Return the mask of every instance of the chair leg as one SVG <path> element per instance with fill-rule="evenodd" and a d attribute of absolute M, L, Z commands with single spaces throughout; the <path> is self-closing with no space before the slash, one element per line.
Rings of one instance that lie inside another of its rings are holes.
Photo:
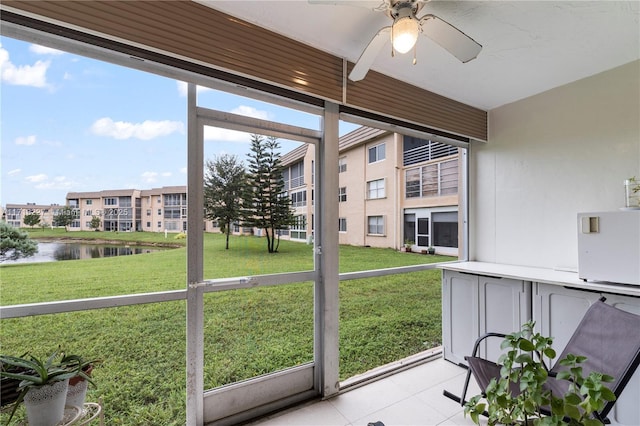
<path fill-rule="evenodd" d="M 466 399 L 466 394 L 468 390 L 469 383 L 471 375 L 471 371 L 468 367 L 467 372 L 463 388 L 462 396 L 460 397 L 446 390 L 443 390 L 443 395 L 452 400 L 458 403 L 463 406 L 467 403 Z M 461 366 L 466 368 L 466 366 L 462 365 Z"/>

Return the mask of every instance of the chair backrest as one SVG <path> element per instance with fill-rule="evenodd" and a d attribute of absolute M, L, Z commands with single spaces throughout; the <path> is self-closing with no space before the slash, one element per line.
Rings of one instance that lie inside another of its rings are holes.
<path fill-rule="evenodd" d="M 605 303 L 604 298 L 591 305 L 564 349 L 558 359 L 562 359 L 569 353 L 586 356 L 587 360 L 582 365 L 585 378 L 592 370 L 598 372 L 612 376 L 614 381 L 606 384 L 614 393 L 618 397 L 640 363 L 640 316 L 614 307 Z M 607 404 L 601 415 L 606 416 L 614 404 Z M 566 368 L 556 363 L 552 370 L 556 372 Z"/>

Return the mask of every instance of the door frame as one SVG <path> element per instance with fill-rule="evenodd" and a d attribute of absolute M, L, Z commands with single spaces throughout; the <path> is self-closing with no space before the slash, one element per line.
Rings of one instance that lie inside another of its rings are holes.
<path fill-rule="evenodd" d="M 326 224 L 337 222 L 337 198 L 324 195 L 337 192 L 338 170 L 338 125 L 339 115 L 337 105 L 326 103 L 321 122 L 322 130 L 315 130 L 257 119 L 209 109 L 197 106 L 196 84 L 189 83 L 188 88 L 188 175 L 187 304 L 187 425 L 220 424 L 234 424 L 293 403 L 319 396 L 328 396 L 338 392 L 338 231 Z M 205 279 L 203 266 L 204 174 L 204 126 L 211 126 L 309 143 L 315 145 L 315 185 L 316 201 L 315 220 L 319 220 L 314 241 L 314 269 L 310 271 L 221 279 Z M 314 281 L 314 356 L 312 362 L 209 390 L 204 391 L 204 294 L 209 292 L 277 285 L 304 281 Z"/>

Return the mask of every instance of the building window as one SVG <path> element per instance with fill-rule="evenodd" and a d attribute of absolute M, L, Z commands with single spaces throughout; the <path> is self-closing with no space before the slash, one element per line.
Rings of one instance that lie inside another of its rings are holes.
<path fill-rule="evenodd" d="M 151 216 L 151 209 L 147 209 L 147 216 Z"/>
<path fill-rule="evenodd" d="M 421 139 L 405 135 L 403 138 L 403 165 L 406 166 L 433 160 L 458 154 L 458 148 L 454 146 L 428 140 Z"/>
<path fill-rule="evenodd" d="M 92 205 L 92 200 L 89 199 L 85 201 L 86 205 Z"/>
<path fill-rule="evenodd" d="M 371 181 L 367 183 L 367 199 L 377 199 L 385 197 L 385 179 L 379 179 L 377 180 Z"/>
<path fill-rule="evenodd" d="M 110 206 L 114 206 L 117 205 L 118 199 L 114 197 L 109 197 L 104 199 L 104 205 Z"/>
<path fill-rule="evenodd" d="M 435 212 L 431 214 L 433 230 L 433 245 L 441 247 L 458 247 L 458 212 Z"/>
<path fill-rule="evenodd" d="M 283 179 L 285 183 L 285 190 L 299 187 L 304 185 L 304 162 L 302 161 L 297 163 L 290 166 L 283 171 Z"/>
<path fill-rule="evenodd" d="M 347 219 L 345 218 L 339 218 L 339 232 L 347 232 Z"/>
<path fill-rule="evenodd" d="M 339 169 L 339 173 L 342 173 L 347 171 L 347 168 L 346 157 L 342 157 L 340 159 L 339 157 L 338 167 Z"/>
<path fill-rule="evenodd" d="M 164 215 L 165 219 L 177 219 L 181 218 L 181 207 L 165 207 L 164 211 Z"/>
<path fill-rule="evenodd" d="M 147 228 L 151 228 L 151 222 L 146 222 L 146 226 Z"/>
<path fill-rule="evenodd" d="M 160 228 L 158 229 L 162 228 L 162 223 L 163 222 L 159 221 L 157 223 L 157 228 Z"/>
<path fill-rule="evenodd" d="M 162 215 L 162 209 L 158 209 L 157 211 L 157 215 Z"/>
<path fill-rule="evenodd" d="M 92 210 L 85 210 L 85 216 L 92 216 Z"/>
<path fill-rule="evenodd" d="M 293 207 L 301 207 L 306 206 L 307 202 L 307 191 L 305 190 L 303 191 L 295 192 L 291 194 L 292 206 Z"/>
<path fill-rule="evenodd" d="M 456 195 L 458 192 L 458 158 L 436 163 L 434 163 L 419 167 L 406 170 L 405 175 L 405 198 L 428 197 L 450 195 Z"/>
<path fill-rule="evenodd" d="M 368 153 L 368 163 L 372 163 L 384 160 L 386 158 L 385 153 L 385 144 L 383 143 L 369 148 Z"/>
<path fill-rule="evenodd" d="M 294 224 L 290 226 L 290 238 L 295 239 L 306 239 L 306 230 L 307 224 L 306 219 L 306 215 L 296 215 L 295 218 Z"/>
<path fill-rule="evenodd" d="M 177 206 L 186 205 L 186 196 L 185 192 L 180 194 L 164 194 L 164 205 L 167 206 Z"/>
<path fill-rule="evenodd" d="M 368 219 L 368 234 L 379 235 L 384 235 L 384 216 L 368 216 L 367 221 Z"/>
<path fill-rule="evenodd" d="M 339 190 L 339 202 L 346 202 L 347 200 L 347 198 L 346 187 L 340 187 Z"/>

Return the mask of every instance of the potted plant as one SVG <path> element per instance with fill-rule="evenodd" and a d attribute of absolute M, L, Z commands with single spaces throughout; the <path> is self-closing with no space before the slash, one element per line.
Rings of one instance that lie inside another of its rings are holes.
<path fill-rule="evenodd" d="M 431 246 L 427 248 L 427 253 L 431 255 L 434 255 L 435 253 L 435 248 Z"/>
<path fill-rule="evenodd" d="M 475 395 L 464 406 L 465 415 L 469 414 L 474 423 L 479 424 L 479 415 L 488 414 L 488 425 L 502 424 L 507 425 L 576 425 L 590 426 L 603 425 L 600 421 L 591 417 L 592 413 L 601 410 L 606 402 L 615 400 L 615 395 L 602 383 L 613 381 L 612 377 L 592 371 L 586 378 L 582 376 L 580 364 L 585 361 L 586 357 L 569 354 L 558 362 L 567 368 L 559 373 L 556 378 L 569 381 L 568 391 L 563 395 L 555 396 L 543 386 L 550 376 L 541 359 L 544 355 L 549 358 L 555 358 L 557 352 L 551 347 L 553 339 L 533 332 L 535 323 L 531 321 L 524 324 L 521 331 L 506 336 L 500 348 L 508 350 L 499 358 L 498 363 L 503 365 L 499 380 L 492 379 L 485 391 L 485 395 Z M 550 412 L 545 415 L 541 413 L 541 407 L 546 407 Z"/>
<path fill-rule="evenodd" d="M 409 239 L 405 240 L 403 247 L 402 246 L 401 251 L 407 252 L 409 253 L 412 251 L 411 246 L 412 248 L 412 243 Z"/>
<path fill-rule="evenodd" d="M 56 351 L 44 361 L 32 355 L 26 355 L 19 357 L 0 355 L 0 362 L 3 366 L 0 370 L 0 376 L 20 380 L 18 387 L 19 393 L 9 418 L 10 421 L 19 405 L 24 401 L 29 425 L 34 426 L 51 426 L 57 424 L 64 416 L 64 410 L 69 379 L 78 374 L 78 367 L 58 362 L 59 355 Z M 12 372 L 10 367 L 24 369 L 20 372 Z"/>
<path fill-rule="evenodd" d="M 630 209 L 635 209 L 640 208 L 640 181 L 634 176 L 630 178 L 625 180 L 625 208 Z"/>
<path fill-rule="evenodd" d="M 66 398 L 66 406 L 70 406 L 83 407 L 85 402 L 86 394 L 89 384 L 96 386 L 91 377 L 92 372 L 95 364 L 101 361 L 97 359 L 87 360 L 79 355 L 66 355 L 64 353 L 60 364 L 66 365 L 71 371 L 75 371 L 77 374 L 69 379 L 69 385 Z"/>

